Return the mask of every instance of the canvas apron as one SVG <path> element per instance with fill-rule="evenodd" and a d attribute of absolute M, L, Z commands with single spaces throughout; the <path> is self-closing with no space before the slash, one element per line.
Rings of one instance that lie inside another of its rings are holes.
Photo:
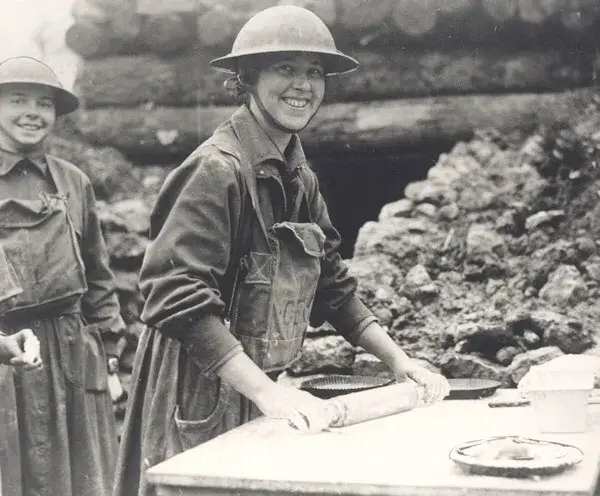
<path fill-rule="evenodd" d="M 43 368 L 30 371 L 15 369 L 5 373 L 5 388 L 9 386 L 6 375 L 13 375 L 14 393 L 13 406 L 16 412 L 11 425 L 18 430 L 19 446 L 13 444 L 2 451 L 3 462 L 20 460 L 23 480 L 4 480 L 3 491 L 16 496 L 74 496 L 82 494 L 109 495 L 116 451 L 115 423 L 107 387 L 107 378 L 104 349 L 97 326 L 85 324 L 78 301 L 87 289 L 84 266 L 79 247 L 77 231 L 68 208 L 67 195 L 59 194 L 42 194 L 38 200 L 8 199 L 0 200 L 0 243 L 23 291 L 15 297 L 13 309 L 0 316 L 0 327 L 8 334 L 30 327 L 40 340 Z"/>
<path fill-rule="evenodd" d="M 321 262 L 324 255 L 325 234 L 317 224 L 312 222 L 306 203 L 306 195 L 302 182 L 297 178 L 294 204 L 289 221 L 275 222 L 269 209 L 261 209 L 258 196 L 254 171 L 237 155 L 253 211 L 246 214 L 253 219 L 250 236 L 241 232 L 242 244 L 249 242 L 240 261 L 234 283 L 226 320 L 232 333 L 241 343 L 246 354 L 264 371 L 273 377 L 293 363 L 300 356 L 321 271 Z M 182 374 L 177 388 L 180 396 L 175 413 L 177 431 L 182 441 L 180 448 L 185 449 L 201 443 L 230 428 L 233 423 L 239 425 L 261 414 L 248 401 L 214 375 L 214 384 L 206 391 L 206 379 L 190 378 L 194 364 L 183 364 L 186 373 Z M 211 399 L 210 418 L 198 417 L 198 404 L 204 396 Z M 212 144 L 224 153 L 234 153 L 227 144 Z M 214 428 L 224 421 L 225 430 Z M 308 222 L 300 222 L 301 214 Z M 226 420 L 228 408 L 232 416 Z"/>
<path fill-rule="evenodd" d="M 246 353 L 266 372 L 282 370 L 290 366 L 299 356 L 307 328 L 321 271 L 321 262 L 324 255 L 325 236 L 320 227 L 308 218 L 308 222 L 299 222 L 299 216 L 305 193 L 301 182 L 297 180 L 296 198 L 290 219 L 283 222 L 273 222 L 272 218 L 265 219 L 259 206 L 255 190 L 250 184 L 249 191 L 256 217 L 252 231 L 252 241 L 250 249 L 241 259 L 230 310 L 231 331 L 241 342 Z"/>

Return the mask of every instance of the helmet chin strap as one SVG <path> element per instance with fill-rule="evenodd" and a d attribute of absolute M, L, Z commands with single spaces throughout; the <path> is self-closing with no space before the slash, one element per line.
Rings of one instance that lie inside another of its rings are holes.
<path fill-rule="evenodd" d="M 303 127 L 299 129 L 292 129 L 285 126 L 280 122 L 267 110 L 258 94 L 252 86 L 245 83 L 241 80 L 240 75 L 238 75 L 237 80 L 242 87 L 252 95 L 259 109 L 269 124 L 275 128 L 281 131 L 292 134 L 300 132 L 307 126 L 317 113 L 318 109 L 316 109 Z"/>

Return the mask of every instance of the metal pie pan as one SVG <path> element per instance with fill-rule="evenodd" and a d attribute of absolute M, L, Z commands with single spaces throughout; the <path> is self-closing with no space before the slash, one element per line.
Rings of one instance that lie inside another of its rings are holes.
<path fill-rule="evenodd" d="M 525 438 L 518 436 L 502 436 L 466 442 L 454 447 L 448 456 L 465 471 L 471 474 L 521 478 L 554 474 L 565 470 L 577 464 L 583 460 L 585 454 L 578 448 L 571 445 L 549 441 Z M 513 443 L 517 446 L 527 447 L 530 456 L 522 456 L 495 458 L 494 454 L 499 453 L 498 446 L 494 447 L 492 443 L 498 443 L 505 448 Z M 482 450 L 488 447 L 490 456 L 486 456 Z"/>
<path fill-rule="evenodd" d="M 330 375 L 309 379 L 301 383 L 300 388 L 320 398 L 326 399 L 341 395 L 372 389 L 390 384 L 395 381 L 393 379 L 371 376 L 334 374 Z"/>
<path fill-rule="evenodd" d="M 448 380 L 450 388 L 450 392 L 446 399 L 477 399 L 487 397 L 493 395 L 495 392 L 502 384 L 497 381 L 487 379 L 469 378 L 450 378 Z"/>

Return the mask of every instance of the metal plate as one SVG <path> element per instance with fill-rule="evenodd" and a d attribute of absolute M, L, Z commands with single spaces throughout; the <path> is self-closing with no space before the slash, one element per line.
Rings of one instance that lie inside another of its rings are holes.
<path fill-rule="evenodd" d="M 494 394 L 497 389 L 501 386 L 501 383 L 492 380 L 472 378 L 450 378 L 448 380 L 450 387 L 450 392 L 446 399 L 476 399 L 490 396 Z"/>
<path fill-rule="evenodd" d="M 368 376 L 345 375 L 339 374 L 334 374 L 326 376 L 307 380 L 301 383 L 300 388 L 320 398 L 326 399 L 341 395 L 375 388 L 391 384 L 395 380 L 387 378 Z"/>
<path fill-rule="evenodd" d="M 501 436 L 467 442 L 453 448 L 448 456 L 464 470 L 472 474 L 511 477 L 526 477 L 547 475 L 560 472 L 577 464 L 583 460 L 584 456 L 583 452 L 575 446 L 554 442 L 514 436 Z"/>

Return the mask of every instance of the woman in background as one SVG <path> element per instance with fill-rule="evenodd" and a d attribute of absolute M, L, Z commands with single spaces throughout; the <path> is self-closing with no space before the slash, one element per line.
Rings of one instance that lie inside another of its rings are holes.
<path fill-rule="evenodd" d="M 0 451 L 0 462 L 3 472 L 3 496 L 104 496 L 111 493 L 117 449 L 116 425 L 107 385 L 107 358 L 101 334 L 113 337 L 106 342 L 114 345 L 124 329 L 107 251 L 100 228 L 92 186 L 87 176 L 76 166 L 46 153 L 45 144 L 59 117 L 75 110 L 79 104 L 76 96 L 63 88 L 53 71 L 41 62 L 29 57 L 15 57 L 0 63 L 0 245 L 14 271 L 17 286 L 21 289 L 8 308 L 0 309 L 0 331 L 9 337 L 3 338 L 5 358 L 16 353 L 21 329 L 30 329 L 39 343 L 39 351 L 43 366 L 32 369 L 1 366 L 5 388 L 14 392 L 12 425 L 18 430 L 18 441 Z M 20 473 L 4 474 L 5 467 L 14 463 L 20 461 Z"/>

